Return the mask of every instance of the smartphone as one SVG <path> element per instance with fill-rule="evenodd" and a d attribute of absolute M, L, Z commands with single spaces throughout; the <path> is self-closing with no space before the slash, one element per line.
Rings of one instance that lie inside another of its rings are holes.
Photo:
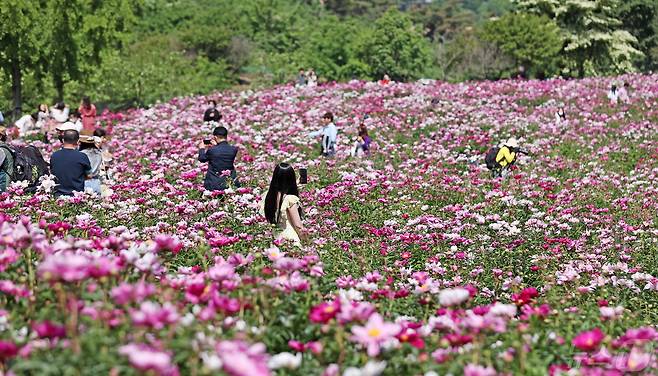
<path fill-rule="evenodd" d="M 307 169 L 305 168 L 300 168 L 299 171 L 300 176 L 299 183 L 302 184 L 307 184 L 307 177 L 308 179 L 307 173 Z"/>
<path fill-rule="evenodd" d="M 211 144 L 211 140 L 207 139 L 204 139 L 203 142 L 205 145 L 209 145 Z"/>

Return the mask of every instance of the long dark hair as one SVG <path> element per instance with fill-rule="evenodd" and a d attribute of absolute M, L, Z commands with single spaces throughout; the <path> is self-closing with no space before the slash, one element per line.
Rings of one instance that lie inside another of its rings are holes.
<path fill-rule="evenodd" d="M 359 134 L 357 134 L 361 137 L 367 137 L 369 136 L 366 125 L 365 124 L 361 124 L 359 127 Z"/>
<path fill-rule="evenodd" d="M 88 96 L 84 96 L 82 100 L 83 107 L 86 109 L 90 109 L 91 107 L 91 102 L 89 97 Z"/>
<path fill-rule="evenodd" d="M 281 208 L 283 201 L 285 195 L 294 195 L 299 197 L 299 193 L 296 181 L 296 175 L 292 166 L 287 163 L 280 163 L 275 167 L 269 189 L 265 198 L 265 216 L 269 223 L 275 224 L 279 222 Z M 301 206 L 298 209 L 301 218 L 302 214 Z M 279 194 L 281 195 L 279 199 Z"/>

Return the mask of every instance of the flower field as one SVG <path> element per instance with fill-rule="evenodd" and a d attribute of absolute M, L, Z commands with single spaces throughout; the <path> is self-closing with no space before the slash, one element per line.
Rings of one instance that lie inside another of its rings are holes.
<path fill-rule="evenodd" d="M 347 375 L 591 375 L 658 374 L 658 228 L 655 215 L 658 208 L 658 76 L 633 76 L 578 80 L 508 81 L 453 84 L 430 82 L 384 85 L 357 82 L 301 89 L 284 86 L 256 92 L 226 92 L 215 95 L 229 130 L 229 141 L 241 148 L 236 166 L 243 187 L 222 194 L 203 192 L 202 181 L 206 166 L 196 161 L 197 143 L 212 130 L 200 122 L 205 97 L 179 98 L 152 108 L 105 116 L 114 126 L 108 148 L 113 152 L 111 197 L 102 199 L 86 194 L 58 202 L 43 191 L 28 196 L 17 183 L 0 200 L 0 374 L 17 375 Z M 273 244 L 273 229 L 259 214 L 259 198 L 267 188 L 274 164 L 285 161 L 309 170 L 309 184 L 301 187 L 304 221 L 312 239 L 301 249 L 285 243 Z M 531 154 L 522 156 L 509 178 L 492 180 L 483 163 L 487 149 L 513 135 Z M 338 156 L 322 160 L 315 140 L 307 138 L 325 111 L 333 111 L 338 120 Z M 374 142 L 369 158 L 348 157 L 363 114 Z M 629 81 L 631 102 L 612 107 L 604 94 L 612 82 Z M 563 104 L 568 120 L 557 124 L 554 113 Z M 41 145 L 47 157 L 55 145 Z"/>

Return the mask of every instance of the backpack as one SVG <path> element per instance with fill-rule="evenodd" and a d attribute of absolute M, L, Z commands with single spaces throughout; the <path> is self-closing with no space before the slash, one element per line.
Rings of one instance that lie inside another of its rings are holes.
<path fill-rule="evenodd" d="M 487 153 L 485 156 L 485 162 L 488 169 L 490 170 L 501 167 L 500 166 L 500 165 L 496 160 L 497 155 L 501 148 L 497 147 L 492 147 Z"/>
<path fill-rule="evenodd" d="M 36 192 L 39 180 L 42 176 L 49 174 L 49 167 L 36 147 L 32 145 L 12 148 L 2 145 L 1 147 L 9 151 L 13 158 L 14 162 L 13 171 L 10 175 L 12 181 L 27 181 L 28 183 L 27 192 Z"/>

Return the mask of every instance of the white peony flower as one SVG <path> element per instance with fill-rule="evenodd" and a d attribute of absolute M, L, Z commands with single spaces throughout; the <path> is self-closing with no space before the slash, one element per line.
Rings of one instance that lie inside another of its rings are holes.
<path fill-rule="evenodd" d="M 439 303 L 443 306 L 451 306 L 460 304 L 464 302 L 469 298 L 470 294 L 468 290 L 461 288 L 453 288 L 449 289 L 445 289 L 439 292 Z"/>
<path fill-rule="evenodd" d="M 284 352 L 275 355 L 270 358 L 268 362 L 268 367 L 271 369 L 278 369 L 282 368 L 291 369 L 296 369 L 301 365 L 302 357 L 301 352 L 294 355 L 288 352 Z"/>

